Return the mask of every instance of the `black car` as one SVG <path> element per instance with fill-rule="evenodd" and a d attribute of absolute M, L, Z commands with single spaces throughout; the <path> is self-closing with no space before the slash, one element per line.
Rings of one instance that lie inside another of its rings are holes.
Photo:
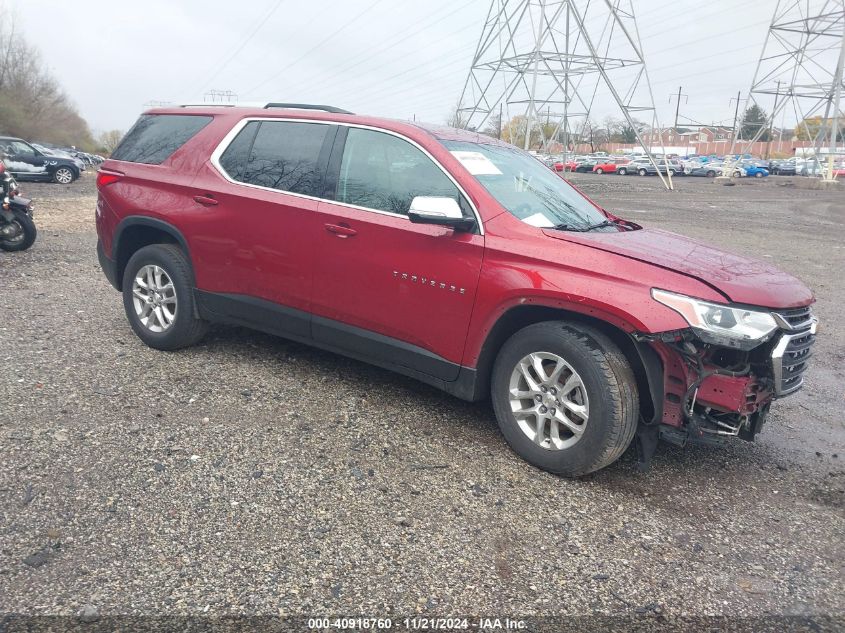
<path fill-rule="evenodd" d="M 783 161 L 770 161 L 769 166 L 769 172 L 774 175 L 787 175 L 792 176 L 796 175 L 796 165 L 795 161 L 789 160 L 785 160 Z"/>
<path fill-rule="evenodd" d="M 588 158 L 588 159 L 581 161 L 576 162 L 576 165 L 573 171 L 580 173 L 585 173 L 592 172 L 594 166 L 598 163 L 597 159 L 592 158 Z"/>
<path fill-rule="evenodd" d="M 79 177 L 80 169 L 73 158 L 67 158 L 45 154 L 24 140 L 13 137 L 0 137 L 0 148 L 7 170 L 18 180 L 52 181 L 62 184 L 69 184 Z"/>

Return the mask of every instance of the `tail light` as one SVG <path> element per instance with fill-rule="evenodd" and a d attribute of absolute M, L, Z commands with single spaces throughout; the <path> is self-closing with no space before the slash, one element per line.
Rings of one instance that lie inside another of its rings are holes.
<path fill-rule="evenodd" d="M 124 177 L 124 174 L 120 172 L 110 171 L 102 169 L 98 171 L 96 184 L 98 189 L 101 189 L 106 186 L 115 183 Z"/>

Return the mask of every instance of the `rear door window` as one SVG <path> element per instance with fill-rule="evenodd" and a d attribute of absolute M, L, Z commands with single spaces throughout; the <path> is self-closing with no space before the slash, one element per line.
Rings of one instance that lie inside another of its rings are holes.
<path fill-rule="evenodd" d="M 154 115 L 142 115 L 120 143 L 111 156 L 112 159 L 123 161 L 157 165 L 168 159 L 171 155 L 211 121 L 213 117 L 205 115 Z"/>
<path fill-rule="evenodd" d="M 324 170 L 320 156 L 332 126 L 324 124 L 287 121 L 263 121 L 248 123 L 220 157 L 220 165 L 232 179 L 245 183 L 310 196 L 319 196 Z"/>

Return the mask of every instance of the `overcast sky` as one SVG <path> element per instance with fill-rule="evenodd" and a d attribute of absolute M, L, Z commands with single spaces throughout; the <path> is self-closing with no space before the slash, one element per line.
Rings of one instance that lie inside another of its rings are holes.
<path fill-rule="evenodd" d="M 210 0 L 79 1 L 11 0 L 20 29 L 40 50 L 46 62 L 95 131 L 128 128 L 149 101 L 198 102 L 209 89 L 233 90 L 242 101 L 289 101 L 333 104 L 360 113 L 443 123 L 459 97 L 491 1 L 487 0 L 251 0 L 239 2 Z M 773 10 L 774 0 L 635 0 L 638 23 L 661 123 L 671 124 L 675 106 L 668 96 L 681 85 L 686 96 L 681 105 L 681 121 L 732 123 L 734 105 L 729 99 L 748 89 Z M 595 107 L 599 119 L 616 111 L 606 95 Z"/>

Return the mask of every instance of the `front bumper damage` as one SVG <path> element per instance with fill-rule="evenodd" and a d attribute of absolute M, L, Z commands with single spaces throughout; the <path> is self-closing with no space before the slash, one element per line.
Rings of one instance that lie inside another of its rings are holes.
<path fill-rule="evenodd" d="M 802 387 L 816 333 L 817 321 L 808 307 L 774 313 L 780 329 L 770 340 L 747 352 L 741 352 L 708 344 L 698 340 L 692 330 L 683 330 L 656 335 L 637 337 L 640 345 L 647 345 L 655 357 L 659 359 L 662 371 L 662 391 L 651 388 L 655 414 L 651 420 L 642 419 L 636 435 L 641 468 L 646 468 L 659 439 L 681 446 L 691 443 L 719 444 L 737 437 L 751 442 L 762 429 L 773 400 L 795 393 Z M 649 381 L 654 382 L 654 372 L 650 372 Z"/>

